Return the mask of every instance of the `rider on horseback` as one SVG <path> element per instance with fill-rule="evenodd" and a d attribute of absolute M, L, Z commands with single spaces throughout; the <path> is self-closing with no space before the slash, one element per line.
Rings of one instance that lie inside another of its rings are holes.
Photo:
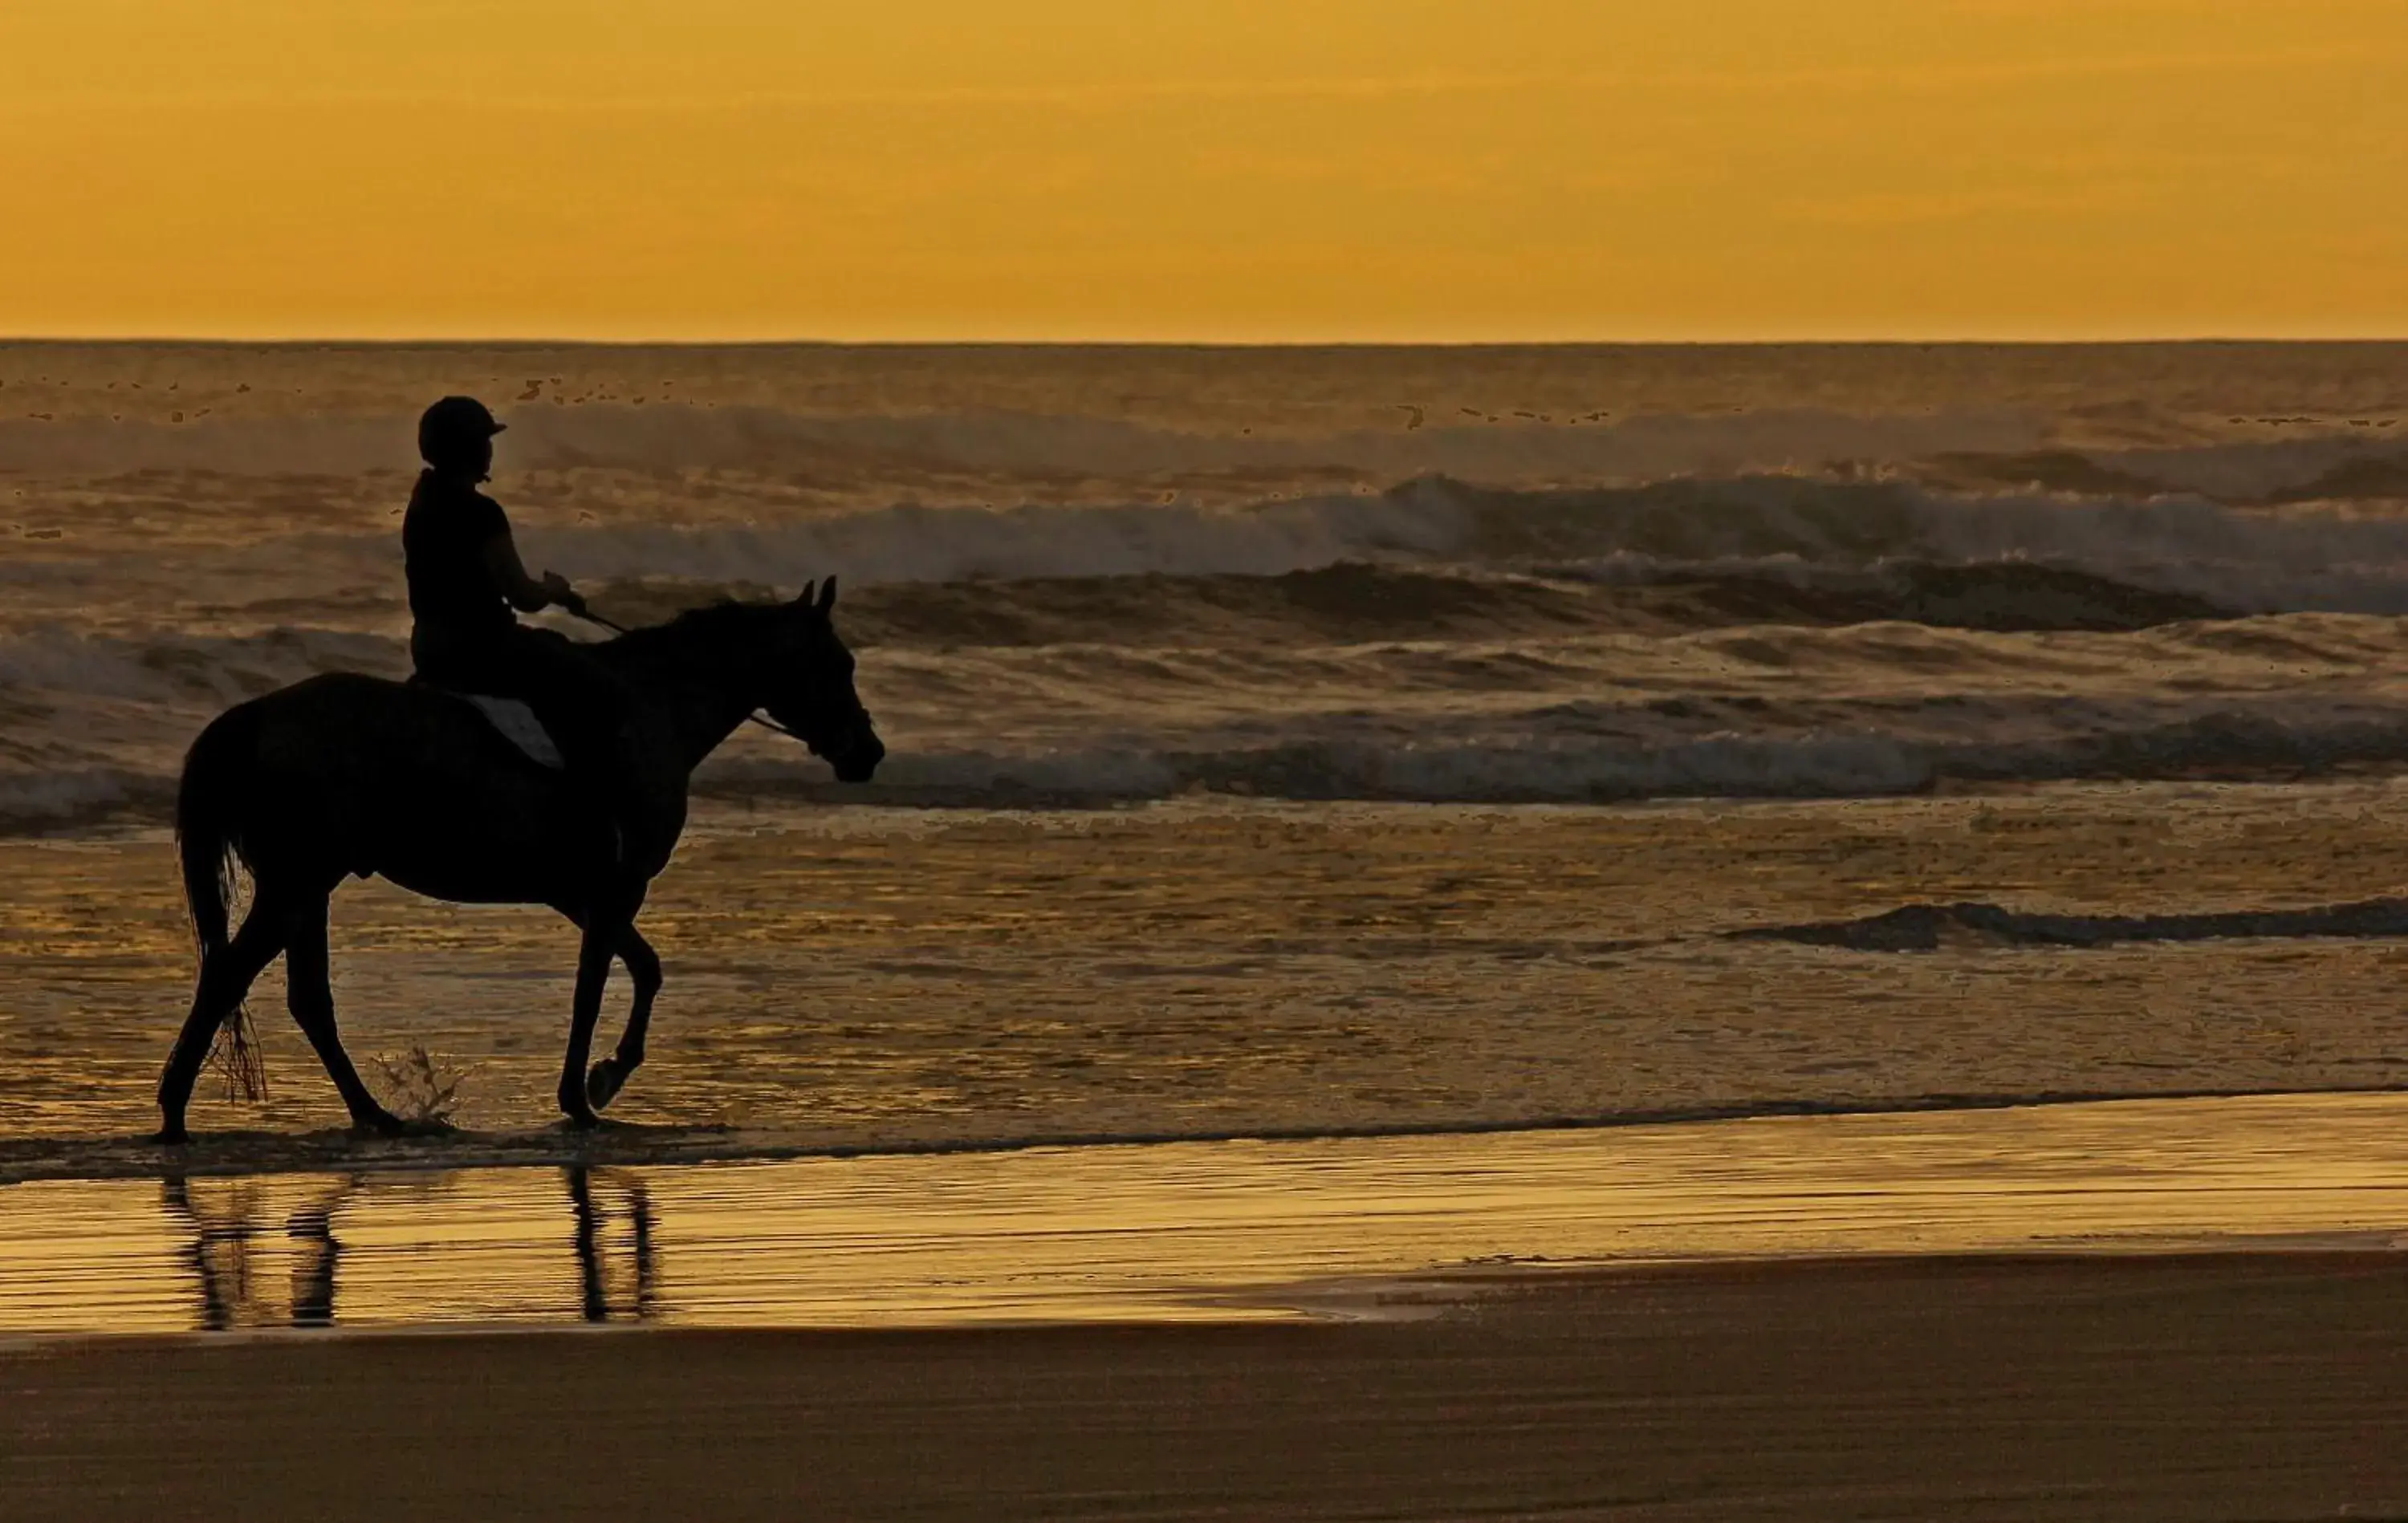
<path fill-rule="evenodd" d="M 493 464 L 493 437 L 506 429 L 481 403 L 468 396 L 447 396 L 427 408 L 420 420 L 417 443 L 426 465 L 414 487 L 402 530 L 412 626 L 410 649 L 418 679 L 449 690 L 521 699 L 532 705 L 560 746 L 571 779 L 624 836 L 634 798 L 626 744 L 627 704 L 619 680 L 580 646 L 553 631 L 521 625 L 513 614 L 556 607 L 582 616 L 584 604 L 565 578 L 552 572 L 531 577 L 522 562 L 504 509 L 480 490 Z"/>

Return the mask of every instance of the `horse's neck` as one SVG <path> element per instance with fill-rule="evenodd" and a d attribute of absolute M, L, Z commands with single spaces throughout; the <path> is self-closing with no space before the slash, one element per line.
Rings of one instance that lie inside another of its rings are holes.
<path fill-rule="evenodd" d="M 621 673 L 638 703 L 670 742 L 684 772 L 690 774 L 753 712 L 761 700 L 749 684 L 743 664 L 696 640 L 683 645 L 661 640 L 621 666 Z"/>
<path fill-rule="evenodd" d="M 646 696 L 642 701 L 661 715 L 684 771 L 689 774 L 731 735 L 756 705 L 734 694 L 695 686 Z"/>

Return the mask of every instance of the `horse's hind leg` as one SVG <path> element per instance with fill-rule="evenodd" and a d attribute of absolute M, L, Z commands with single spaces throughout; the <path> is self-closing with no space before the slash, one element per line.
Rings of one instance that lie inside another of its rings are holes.
<path fill-rule="evenodd" d="M 617 953 L 628 970 L 635 989 L 630 1015 L 613 1056 L 595 1063 L 586 1074 L 586 1092 L 590 1103 L 596 1111 L 609 1105 L 644 1059 L 646 1040 L 652 1007 L 663 982 L 662 963 L 651 945 L 630 925 L 621 933 Z"/>
<path fill-rule="evenodd" d="M 292 914 L 290 937 L 286 951 L 289 1010 L 333 1078 L 355 1127 L 395 1136 L 406 1130 L 405 1125 L 380 1103 L 362 1080 L 343 1046 L 338 1034 L 331 989 L 328 938 L 329 894 L 321 892 Z"/>
<path fill-rule="evenodd" d="M 243 1000 L 255 979 L 285 947 L 288 930 L 286 911 L 265 890 L 257 897 L 238 932 L 227 944 L 205 955 L 192 1008 L 163 1074 L 158 1097 L 163 1124 L 159 1137 L 162 1142 L 179 1143 L 188 1139 L 185 1118 L 193 1089 L 221 1027 Z"/>

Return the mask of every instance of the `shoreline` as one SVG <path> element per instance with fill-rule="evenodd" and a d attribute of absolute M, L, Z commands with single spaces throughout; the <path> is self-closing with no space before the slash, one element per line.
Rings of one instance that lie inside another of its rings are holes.
<path fill-rule="evenodd" d="M 1207 1145 L 1437 1140 L 1712 1126 L 1748 1121 L 1940 1117 L 2015 1111 L 2267 1100 L 2344 1101 L 2408 1097 L 2408 1086 L 2371 1085 L 2362 1087 L 2254 1088 L 1943 1095 L 1876 1102 L 1768 1101 L 1565 1117 L 1384 1122 L 1348 1126 L 1032 1134 L 1024 1136 L 786 1142 L 735 1127 L 610 1123 L 586 1133 L 557 1125 L 521 1132 L 445 1131 L 423 1136 L 375 1138 L 340 1129 L 298 1132 L 195 1132 L 192 1143 L 168 1146 L 142 1136 L 0 1139 L 0 1190 L 20 1184 L 116 1180 L 222 1178 L 323 1170 L 404 1174 L 535 1167 L 618 1167 L 967 1158 L 1074 1149 L 1176 1147 Z M 212 1145 L 246 1151 L 237 1157 L 207 1156 Z M 129 1149 L 158 1157 L 126 1158 Z"/>
<path fill-rule="evenodd" d="M 0 1189 L 0 1330 L 40 1333 L 634 1321 L 684 1327 L 888 1327 L 1340 1317 L 1369 1289 L 1499 1267 L 1875 1260 L 1999 1254 L 2069 1258 L 2408 1249 L 2408 1095 L 2322 1096 L 1752 1119 L 1710 1125 L 1279 1142 L 1249 1141 L 693 1163 L 665 1158 L 442 1170 L 339 1166 L 246 1175 L 31 1182 Z"/>

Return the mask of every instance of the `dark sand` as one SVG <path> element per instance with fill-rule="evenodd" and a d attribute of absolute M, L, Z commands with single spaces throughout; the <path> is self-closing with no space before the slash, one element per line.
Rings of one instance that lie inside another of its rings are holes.
<path fill-rule="evenodd" d="M 2408 1263 L 2393 1254 L 2299 1254 L 2117 1258 L 1856 1260 L 1498 1280 L 1437 1318 L 1349 1324 L 753 1334 L 667 1331 L 31 1344 L 0 1355 L 0 1517 L 87 1518 L 996 1517 L 2270 1518 L 2408 1516 Z"/>

